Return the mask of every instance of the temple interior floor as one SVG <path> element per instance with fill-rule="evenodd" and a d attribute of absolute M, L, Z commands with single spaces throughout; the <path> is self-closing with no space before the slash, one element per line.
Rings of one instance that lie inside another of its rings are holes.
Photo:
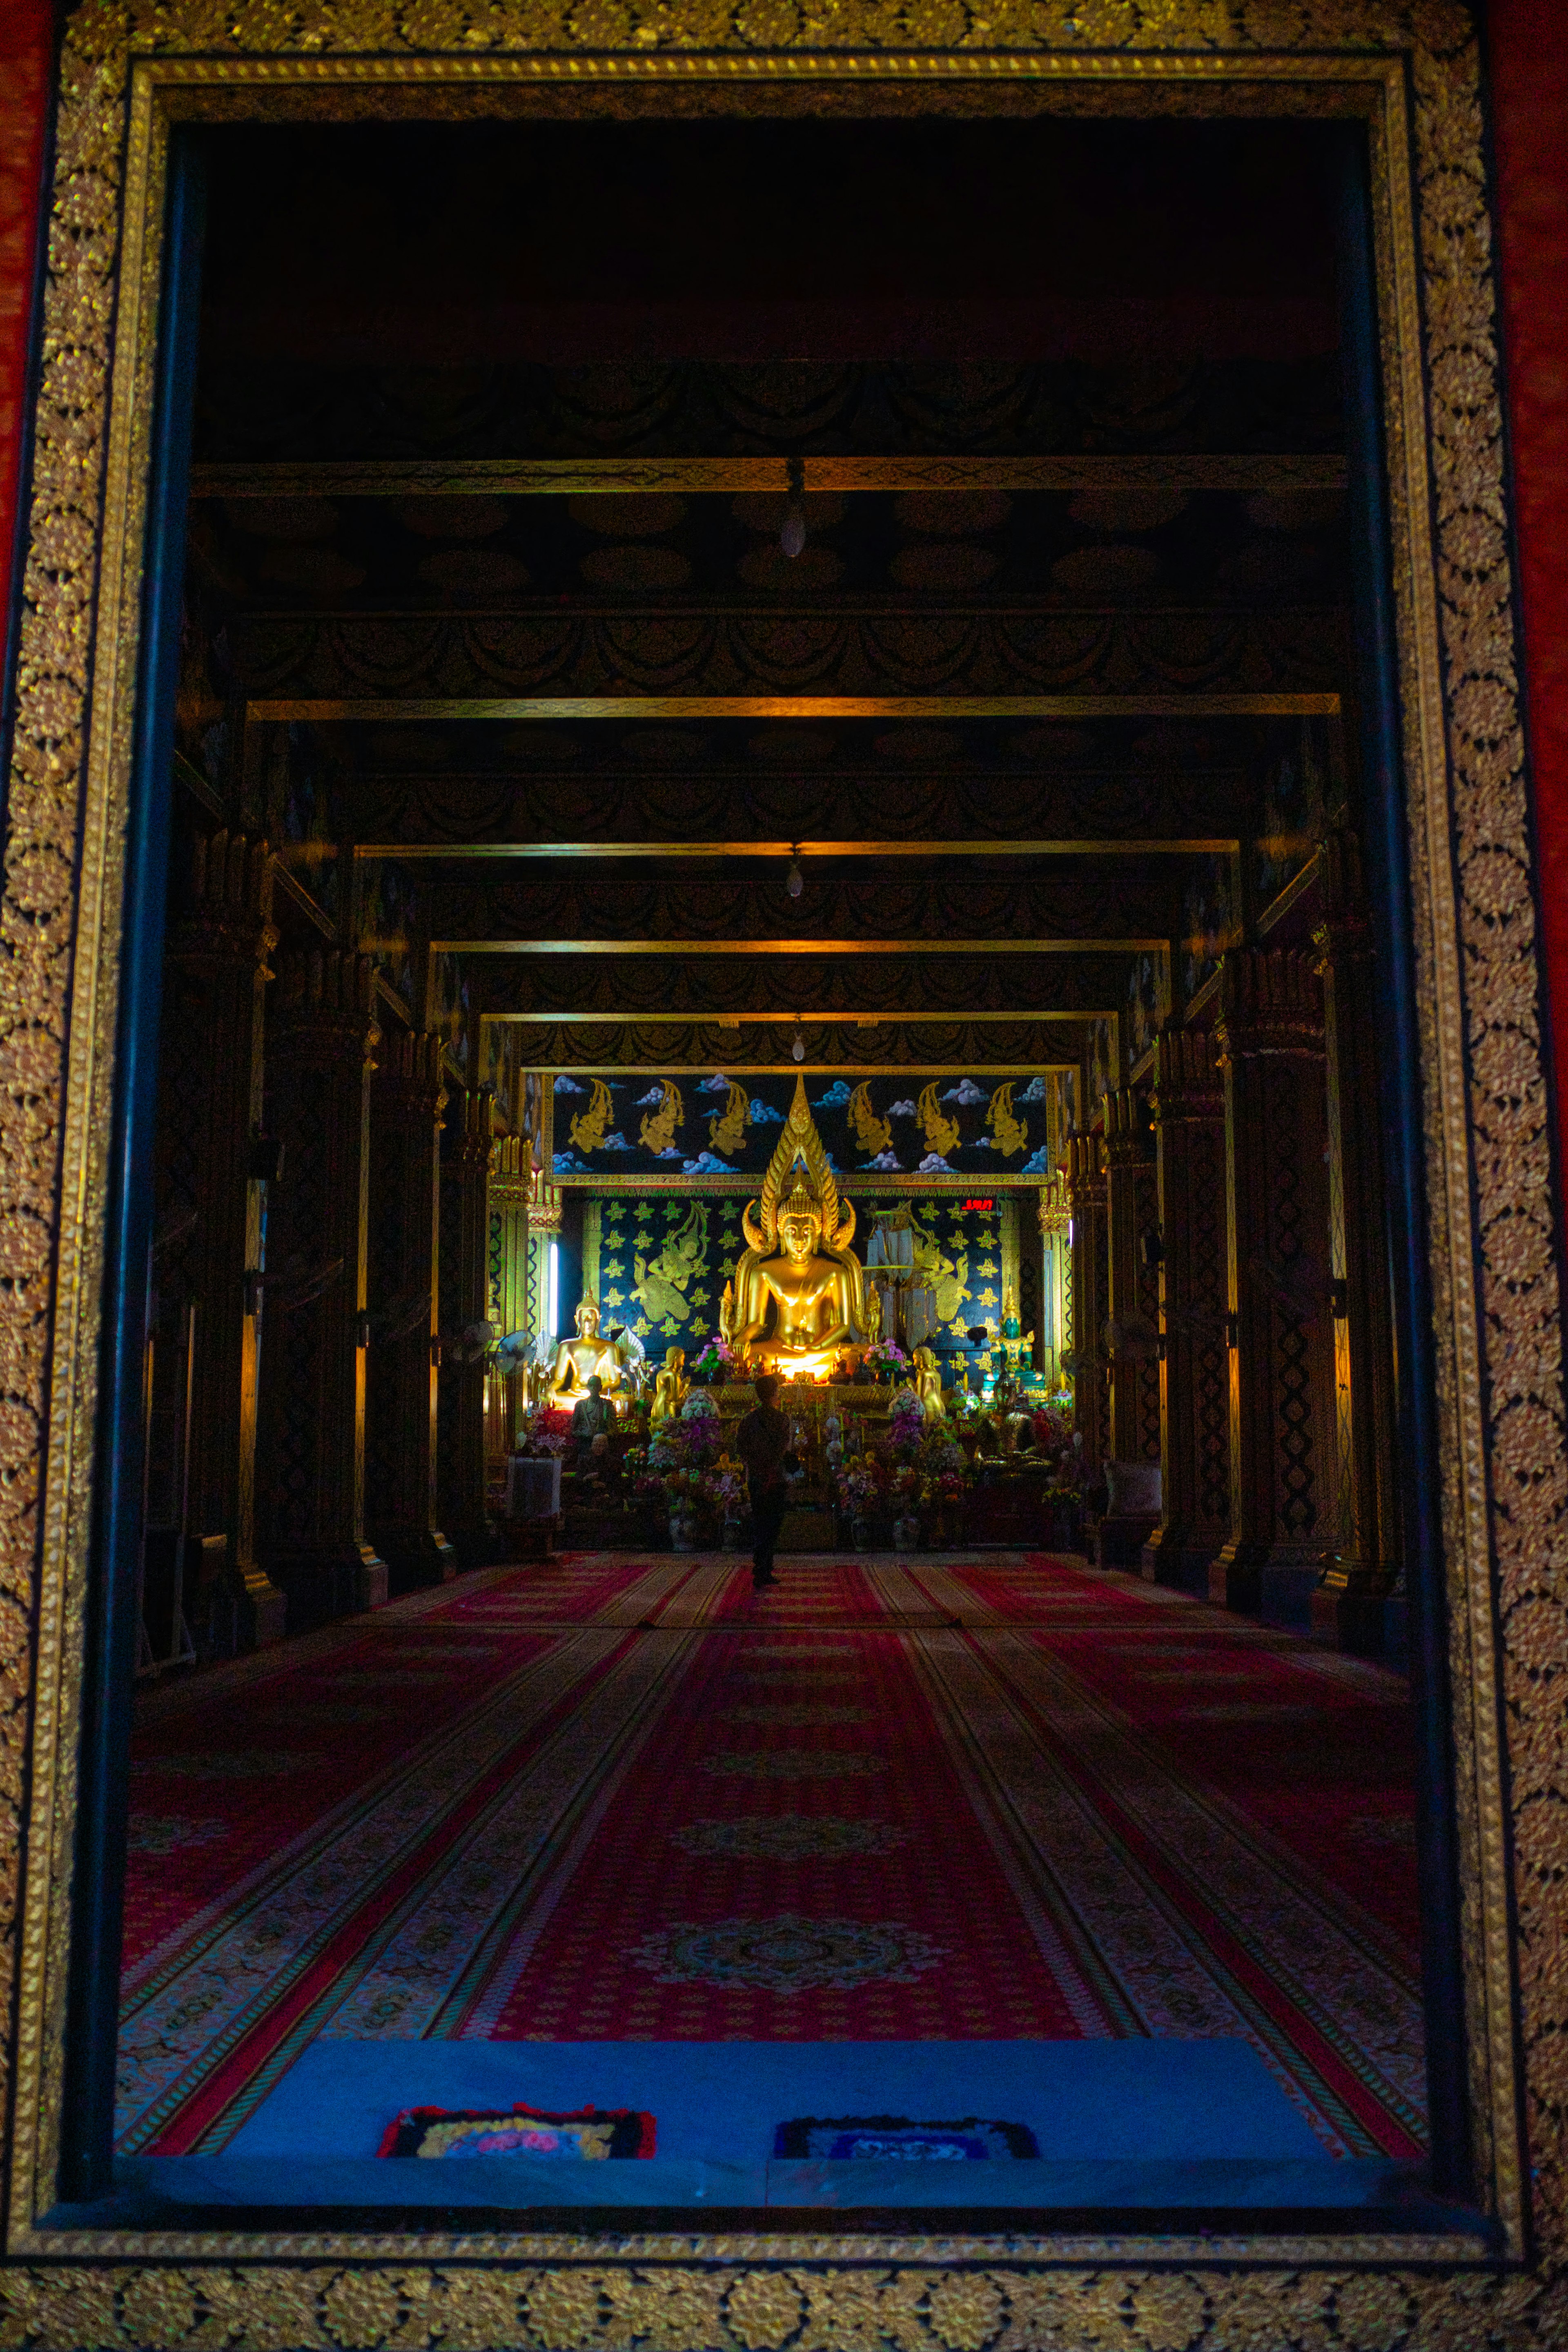
<path fill-rule="evenodd" d="M 579 1554 L 481 1572 L 146 1695 L 137 1718 L 121 2033 L 120 2177 L 141 2194 L 224 2204 L 780 2205 L 1354 2205 L 1417 2181 L 1426 2140 L 1411 1728 L 1405 1685 L 1393 1673 L 1123 1575 L 1039 1553 L 788 1558 L 777 1590 L 758 1598 L 738 1557 Z M 654 2116 L 654 2156 L 627 2163 L 487 2155 L 435 2165 L 377 2157 L 392 2119 L 416 2105 L 509 2110 L 520 2100 L 542 2109 L 629 2108 Z M 1038 2158 L 971 2165 L 839 2154 L 795 2126 L 864 2118 L 1008 2125 Z"/>

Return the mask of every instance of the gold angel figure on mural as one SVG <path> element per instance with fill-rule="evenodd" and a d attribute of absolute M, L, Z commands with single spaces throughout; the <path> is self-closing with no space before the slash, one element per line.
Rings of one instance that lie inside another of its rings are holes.
<path fill-rule="evenodd" d="M 918 1211 L 913 1218 L 914 1264 L 918 1282 L 934 1293 L 936 1316 L 941 1322 L 952 1324 L 968 1290 L 969 1263 L 967 1253 L 962 1253 L 956 1261 L 944 1255 L 934 1226 L 924 1223 Z"/>
<path fill-rule="evenodd" d="M 997 1088 L 992 1098 L 984 1124 L 994 1134 L 995 1149 L 1005 1157 L 1013 1156 L 1026 1149 L 1028 1139 L 1027 1123 L 1017 1118 L 1013 1109 L 1014 1082 L 1007 1082 Z"/>
<path fill-rule="evenodd" d="M 684 1123 L 683 1104 L 679 1089 L 671 1080 L 660 1080 L 661 1099 L 658 1109 L 643 1118 L 640 1127 L 640 1139 L 645 1148 L 657 1154 L 665 1151 L 672 1143 L 676 1129 Z"/>
<path fill-rule="evenodd" d="M 958 1144 L 960 1132 L 958 1121 L 941 1111 L 937 1083 L 933 1081 L 924 1087 L 919 1098 L 918 1112 L 923 1128 L 927 1153 L 943 1157 Z"/>
<path fill-rule="evenodd" d="M 854 1091 L 848 1106 L 848 1116 L 858 1149 L 874 1157 L 890 1147 L 892 1137 L 890 1122 L 877 1116 L 871 1105 L 869 1081 L 863 1081 Z"/>
<path fill-rule="evenodd" d="M 710 1123 L 710 1140 L 711 1150 L 721 1156 L 731 1156 L 741 1150 L 747 1126 L 751 1123 L 749 1097 L 744 1087 L 730 1080 L 727 1105 L 723 1113 L 714 1115 Z"/>
<path fill-rule="evenodd" d="M 634 1258 L 636 1279 L 633 1292 L 650 1324 L 678 1325 L 685 1322 L 690 1312 L 690 1302 L 685 1295 L 693 1277 L 705 1264 L 708 1247 L 708 1205 L 700 1201 L 693 1203 L 682 1225 L 668 1236 L 658 1256 L 647 1260 L 638 1254 Z"/>
<path fill-rule="evenodd" d="M 584 1155 L 600 1150 L 614 1114 L 613 1098 L 608 1086 L 603 1080 L 594 1079 L 587 1110 L 572 1118 L 569 1129 L 571 1143 Z"/>

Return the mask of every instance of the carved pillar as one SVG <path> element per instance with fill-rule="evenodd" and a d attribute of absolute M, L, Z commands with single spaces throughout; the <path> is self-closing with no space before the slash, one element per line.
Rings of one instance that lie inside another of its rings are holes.
<path fill-rule="evenodd" d="M 268 1339 L 263 1365 L 258 1541 L 274 1580 L 289 1595 L 291 1622 L 307 1624 L 385 1601 L 388 1570 L 364 1535 L 363 1458 L 371 1074 L 380 1033 L 373 1013 L 374 966 L 365 957 L 312 950 L 282 957 L 267 1039 L 267 1124 L 284 1150 L 281 1175 L 268 1205 L 264 1297 Z"/>
<path fill-rule="evenodd" d="M 1173 1028 L 1156 1038 L 1153 1096 L 1161 1234 L 1160 1301 L 1162 1326 L 1162 1528 L 1142 1550 L 1144 1577 L 1206 1596 L 1209 1569 L 1230 1533 L 1228 1307 L 1226 1200 L 1226 1183 L 1224 1076 L 1215 1064 L 1214 1038 L 1206 1033 Z"/>
<path fill-rule="evenodd" d="M 1156 1233 L 1159 1220 L 1157 1175 L 1150 1134 L 1147 1104 L 1132 1088 L 1121 1087 L 1108 1093 L 1104 1105 L 1108 1241 L 1110 1382 L 1110 1459 L 1127 1462 L 1155 1461 L 1161 1458 L 1161 1399 L 1157 1349 L 1159 1293 L 1157 1262 L 1144 1257 L 1143 1236 Z"/>
<path fill-rule="evenodd" d="M 394 1029 L 384 1035 L 372 1087 L 369 1319 L 365 1455 L 366 1521 L 377 1551 L 388 1562 L 392 1588 L 400 1591 L 455 1578 L 458 1558 L 437 1525 L 436 1504 L 437 1376 L 434 1349 L 441 1114 L 445 1105 L 440 1036 Z"/>
<path fill-rule="evenodd" d="M 254 1147 L 262 1121 L 264 1013 L 268 955 L 278 940 L 271 920 L 272 868 L 268 843 L 221 831 L 193 843 L 187 910 L 171 929 L 160 1077 L 159 1210 L 178 1226 L 195 1214 L 187 1234 L 175 1243 L 184 1294 L 195 1306 L 194 1361 L 191 1368 L 187 1533 L 226 1538 L 226 1580 L 237 1612 L 240 1645 L 262 1645 L 283 1637 L 288 1602 L 257 1559 L 255 1538 L 255 1483 L 259 1339 L 258 1291 L 253 1278 L 260 1262 L 265 1186 Z"/>
<path fill-rule="evenodd" d="M 1304 1630 L 1310 1622 L 1310 1598 L 1332 1540 L 1335 1486 L 1332 1331 L 1329 1314 L 1326 1120 L 1321 988 L 1312 958 L 1297 952 L 1243 950 L 1229 950 L 1222 961 L 1217 1041 L 1226 1089 L 1229 1311 L 1233 1319 L 1230 1371 L 1231 1535 L 1210 1571 L 1210 1598 Z"/>
<path fill-rule="evenodd" d="M 1356 1650 L 1381 1650 L 1383 1601 L 1396 1580 L 1401 1552 L 1394 1465 L 1396 1437 L 1391 1298 L 1387 1260 L 1370 925 L 1357 838 L 1343 831 L 1327 837 L 1321 857 L 1327 914 L 1314 936 L 1322 986 L 1326 1058 L 1331 1301 L 1333 1318 L 1335 1430 L 1337 1458 L 1335 1524 L 1323 1582 L 1312 1600 L 1312 1629 Z"/>
<path fill-rule="evenodd" d="M 1041 1318 L 1042 1367 L 1048 1388 L 1056 1391 L 1062 1384 L 1061 1357 L 1072 1349 L 1072 1292 L 1069 1236 L 1071 1212 L 1065 1175 L 1058 1170 L 1039 1189 L 1038 1219 L 1042 1239 L 1043 1269 Z"/>
<path fill-rule="evenodd" d="M 534 1330 L 528 1286 L 529 1262 L 529 1211 L 532 1175 L 531 1146 L 527 1135 L 497 1136 L 491 1147 L 489 1184 L 488 1316 L 500 1337 Z M 504 1482 L 504 1463 L 516 1443 L 519 1412 L 524 1401 L 525 1374 L 521 1370 L 504 1374 L 492 1367 L 487 1380 L 486 1428 L 487 1475 L 493 1486 L 498 1476 Z"/>
<path fill-rule="evenodd" d="M 461 1335 L 488 1318 L 489 1240 L 488 1183 L 492 1138 L 491 1094 L 485 1088 L 456 1096 L 442 1139 L 440 1173 L 439 1326 L 442 1341 L 438 1387 L 437 1463 L 439 1518 L 466 1568 L 488 1559 L 494 1531 L 485 1508 L 485 1370 L 482 1359 L 468 1360 Z"/>
<path fill-rule="evenodd" d="M 1108 1370 L 1101 1331 L 1107 1310 L 1108 1268 L 1107 1191 L 1099 1134 L 1073 1134 L 1068 1139 L 1067 1183 L 1071 1210 L 1071 1236 L 1075 1433 L 1082 1437 L 1081 1464 L 1086 1477 L 1092 1479 L 1106 1457 L 1109 1425 Z"/>

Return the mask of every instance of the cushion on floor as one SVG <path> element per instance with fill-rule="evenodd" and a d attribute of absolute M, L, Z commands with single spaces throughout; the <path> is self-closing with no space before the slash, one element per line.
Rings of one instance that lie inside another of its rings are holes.
<path fill-rule="evenodd" d="M 1022 2124 L 972 2117 L 952 2122 L 915 2121 L 900 2116 L 798 2119 L 780 2124 L 774 2132 L 774 2158 L 849 2160 L 970 2160 L 1037 2158 L 1039 2151 L 1033 2131 Z"/>
<path fill-rule="evenodd" d="M 603 2110 L 589 2106 L 573 2111 L 545 2111 L 520 2103 L 509 2109 L 453 2109 L 423 2105 L 401 2112 L 387 2127 L 377 2154 L 384 2158 L 446 2158 L 503 2156 L 576 2159 L 650 2158 L 655 2154 L 656 2126 L 652 2114 L 626 2109 Z"/>

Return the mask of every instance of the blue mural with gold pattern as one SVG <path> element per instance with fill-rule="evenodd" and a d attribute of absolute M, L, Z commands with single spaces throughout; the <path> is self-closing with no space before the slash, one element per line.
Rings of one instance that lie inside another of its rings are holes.
<path fill-rule="evenodd" d="M 740 1221 L 743 1202 L 740 1195 L 708 1198 L 633 1197 L 619 1193 L 589 1202 L 597 1234 L 585 1255 L 584 1282 L 595 1283 L 606 1328 L 629 1327 L 657 1363 L 671 1345 L 691 1349 L 716 1328 L 724 1285 L 745 1245 Z M 1004 1286 L 1003 1228 L 1007 1210 L 998 1199 L 984 1207 L 961 1201 L 856 1190 L 851 1192 L 860 1221 L 859 1248 L 870 1232 L 875 1208 L 901 1202 L 910 1208 L 917 1269 L 932 1291 L 940 1330 L 933 1336 L 944 1357 L 971 1354 L 968 1328 L 1001 1321 Z M 1016 1224 L 1026 1248 L 1035 1246 L 1033 1210 L 1023 1203 Z"/>

